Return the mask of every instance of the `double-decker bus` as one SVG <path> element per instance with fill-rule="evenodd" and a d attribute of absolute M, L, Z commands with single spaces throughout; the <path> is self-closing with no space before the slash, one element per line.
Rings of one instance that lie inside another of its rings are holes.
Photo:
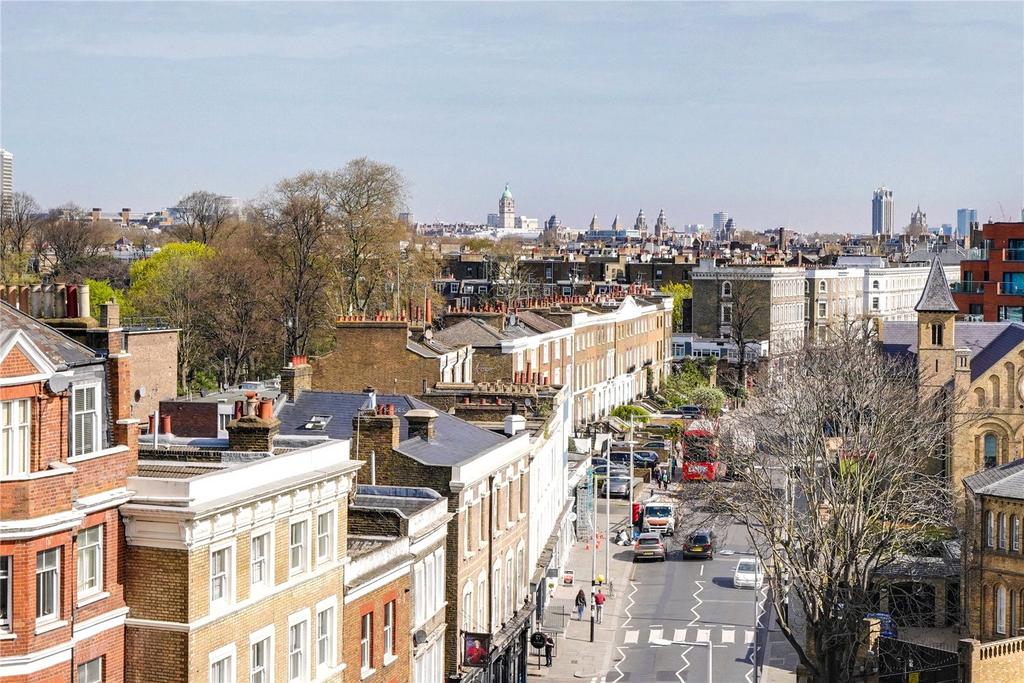
<path fill-rule="evenodd" d="M 696 420 L 689 425 L 682 436 L 682 476 L 684 480 L 703 480 L 708 481 L 722 478 L 725 474 L 726 466 L 719 459 L 718 424 L 714 421 L 703 419 Z"/>

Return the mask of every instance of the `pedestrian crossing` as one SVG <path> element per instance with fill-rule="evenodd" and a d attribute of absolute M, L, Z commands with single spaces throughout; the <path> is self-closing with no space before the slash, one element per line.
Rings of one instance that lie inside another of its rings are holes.
<path fill-rule="evenodd" d="M 728 645 L 740 642 L 745 645 L 749 645 L 755 641 L 755 630 L 749 629 L 693 627 L 668 630 L 661 627 L 653 626 L 646 629 L 636 629 L 624 631 L 623 641 L 624 645 L 637 645 L 644 644 L 656 647 L 674 644 L 688 643 L 711 643 L 717 645 Z M 671 639 L 667 638 L 671 633 Z"/>

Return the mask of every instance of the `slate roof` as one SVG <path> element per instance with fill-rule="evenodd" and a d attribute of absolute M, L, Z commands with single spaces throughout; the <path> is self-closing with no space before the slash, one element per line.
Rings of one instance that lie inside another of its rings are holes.
<path fill-rule="evenodd" d="M 914 309 L 919 312 L 950 312 L 957 313 L 959 309 L 952 297 L 951 291 L 939 258 L 935 257 L 932 261 L 927 280 L 921 296 Z"/>
<path fill-rule="evenodd" d="M 18 330 L 23 331 L 42 354 L 59 368 L 63 366 L 71 367 L 97 361 L 100 357 L 93 350 L 4 302 L 0 302 L 0 347 Z"/>
<path fill-rule="evenodd" d="M 448 414 L 410 396 L 377 394 L 377 404 L 393 404 L 400 423 L 400 437 L 399 452 L 427 465 L 450 467 L 471 459 L 506 441 L 506 437 L 482 428 Z M 277 415 L 281 422 L 280 433 L 290 435 L 325 434 L 334 439 L 350 439 L 353 435 L 352 419 L 366 403 L 366 396 L 362 393 L 303 391 L 295 403 L 286 403 Z M 425 409 L 436 412 L 435 439 L 428 441 L 418 437 L 409 438 L 407 421 L 404 417 L 408 410 Z M 305 430 L 305 425 L 313 415 L 333 415 L 324 430 Z"/>
<path fill-rule="evenodd" d="M 374 486 L 359 484 L 354 499 L 354 506 L 361 507 L 397 510 L 408 517 L 436 503 L 442 497 L 438 493 L 431 489 L 423 487 L 385 486 Z"/>
<path fill-rule="evenodd" d="M 968 348 L 971 352 L 970 362 L 972 382 L 1007 355 L 1013 348 L 1024 342 L 1024 324 L 1011 322 L 972 322 L 956 321 L 954 329 L 954 340 L 957 348 Z M 885 322 L 882 329 L 882 348 L 885 353 L 895 355 L 917 355 L 917 323 L 907 321 Z"/>
<path fill-rule="evenodd" d="M 1015 499 L 1024 500 L 1024 458 L 1023 458 L 964 477 L 964 484 L 976 494 L 989 495 Z"/>

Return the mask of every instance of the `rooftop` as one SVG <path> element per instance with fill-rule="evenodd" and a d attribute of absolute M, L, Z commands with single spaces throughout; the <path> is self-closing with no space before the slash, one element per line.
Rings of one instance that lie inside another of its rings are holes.
<path fill-rule="evenodd" d="M 970 361 L 972 381 L 980 376 L 1024 340 L 1024 324 L 1011 322 L 974 322 L 956 321 L 954 328 L 954 339 L 957 348 L 966 348 L 971 352 Z M 904 354 L 917 355 L 917 323 L 912 321 L 885 322 L 882 329 L 883 351 L 888 354 L 899 355 Z"/>
<path fill-rule="evenodd" d="M 967 476 L 964 480 L 965 486 L 978 495 L 989 495 L 1020 500 L 1024 500 L 1024 458 L 1023 458 Z"/>
<path fill-rule="evenodd" d="M 99 357 L 93 350 L 17 309 L 5 302 L 0 301 L 0 348 L 4 347 L 9 340 L 19 331 L 24 332 L 43 355 L 58 368 L 67 367 L 98 361 Z"/>

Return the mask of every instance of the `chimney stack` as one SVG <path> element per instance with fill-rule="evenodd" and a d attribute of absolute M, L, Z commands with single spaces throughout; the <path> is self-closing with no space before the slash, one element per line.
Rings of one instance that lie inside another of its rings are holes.
<path fill-rule="evenodd" d="M 242 407 L 244 414 L 228 424 L 229 450 L 234 451 L 273 453 L 273 440 L 279 432 L 280 422 L 273 414 L 272 402 L 267 400 L 262 403 L 256 398 L 255 392 L 248 392 L 247 400 Z M 236 413 L 238 408 L 236 403 Z"/>
<path fill-rule="evenodd" d="M 313 372 L 312 368 L 308 363 L 308 356 L 293 356 L 288 364 L 281 372 L 281 391 L 287 395 L 290 402 L 295 403 L 303 391 L 310 391 L 312 387 L 312 378 Z"/>
<path fill-rule="evenodd" d="M 415 409 L 406 412 L 405 417 L 408 424 L 408 432 L 409 438 L 420 438 L 426 441 L 432 441 L 435 437 L 435 425 L 438 414 L 434 410 L 426 409 Z"/>

